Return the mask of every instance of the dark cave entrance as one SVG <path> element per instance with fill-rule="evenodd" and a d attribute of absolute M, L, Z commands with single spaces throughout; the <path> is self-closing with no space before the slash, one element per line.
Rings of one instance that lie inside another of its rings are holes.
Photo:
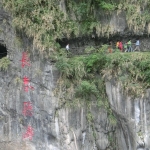
<path fill-rule="evenodd" d="M 1 44 L 0 45 L 0 59 L 7 56 L 7 50 L 5 45 Z"/>

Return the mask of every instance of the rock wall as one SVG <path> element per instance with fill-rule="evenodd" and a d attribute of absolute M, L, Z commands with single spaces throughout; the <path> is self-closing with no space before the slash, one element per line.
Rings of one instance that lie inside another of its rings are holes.
<path fill-rule="evenodd" d="M 149 127 L 149 90 L 145 97 L 140 99 L 133 99 L 122 92 L 119 84 L 112 82 L 113 81 L 106 82 L 106 88 L 111 106 L 116 116 L 118 124 L 116 129 L 112 126 L 108 119 L 107 112 L 103 109 L 98 109 L 94 103 L 89 107 L 93 118 L 92 126 L 89 125 L 87 118 L 87 107 L 79 105 L 77 108 L 67 108 L 59 104 L 60 100 L 59 91 L 57 94 L 54 92 L 59 78 L 59 73 L 54 64 L 48 60 L 43 59 L 41 54 L 38 54 L 36 50 L 32 45 L 30 39 L 25 38 L 21 38 L 22 44 L 15 33 L 11 24 L 11 18 L 1 7 L 0 16 L 0 24 L 2 31 L 0 34 L 1 44 L 5 44 L 8 51 L 8 58 L 12 61 L 7 71 L 1 71 L 0 74 L 0 150 L 76 150 L 148 150 L 150 149 L 149 140 L 150 142 Z M 28 51 L 31 66 L 21 67 L 22 52 Z M 34 87 L 27 92 L 24 91 L 23 77 L 28 77 L 30 81 L 29 87 Z M 28 115 L 24 114 L 24 102 L 30 102 L 32 110 Z M 31 135 L 31 131 L 24 136 L 29 129 L 33 129 Z M 114 143 L 112 147 L 112 138 Z M 148 41 L 147 37 L 144 41 Z M 79 46 L 83 46 L 82 42 Z M 73 42 L 71 46 L 75 45 Z"/>
<path fill-rule="evenodd" d="M 109 142 L 107 133 L 111 133 L 114 132 L 107 118 L 107 113 L 102 109 L 99 110 L 93 103 L 91 106 L 91 111 L 94 118 L 94 127 L 89 126 L 87 119 L 87 111 L 86 107 L 82 106 L 78 106 L 78 108 L 66 108 L 59 105 L 59 99 L 54 94 L 54 92 L 59 74 L 54 65 L 47 61 L 43 62 L 43 61 L 37 58 L 35 61 L 31 62 L 31 66 L 23 68 L 22 69 L 20 60 L 22 56 L 22 52 L 17 52 L 19 53 L 15 53 L 14 59 L 12 58 L 11 64 L 7 72 L 1 71 L 0 74 L 1 79 L 0 82 L 0 107 L 0 130 L 1 134 L 0 149 L 13 150 L 72 150 L 89 150 L 93 149 L 95 150 L 104 149 L 104 150 L 110 147 L 110 142 Z M 25 115 L 23 111 L 25 102 L 30 102 L 33 108 L 31 115 Z M 24 91 L 23 77 L 27 76 L 30 80 L 30 86 L 35 88 L 31 90 L 30 88 L 28 92 Z M 33 136 L 30 132 L 25 138 L 24 136 L 27 131 L 28 126 L 32 127 L 33 131 Z M 93 136 L 95 131 L 96 137 Z"/>
<path fill-rule="evenodd" d="M 116 133 L 118 144 L 120 150 L 148 150 L 150 149 L 150 145 L 149 140 L 150 142 L 149 124 L 150 120 L 149 115 L 149 106 L 150 102 L 149 95 L 149 90 L 147 90 L 147 92 L 144 97 L 140 98 L 133 98 L 125 94 L 121 89 L 121 87 L 119 83 L 115 82 L 115 84 L 111 81 L 112 82 L 107 81 L 106 84 L 106 89 L 110 104 L 117 118 L 118 124 Z"/>
<path fill-rule="evenodd" d="M 26 38 L 24 34 L 21 40 L 18 38 L 11 25 L 11 19 L 9 15 L 1 9 L 0 14 L 2 19 L 0 23 L 3 31 L 0 36 L 7 49 L 8 53 L 7 57 L 10 59 L 11 63 L 7 71 L 1 70 L 0 75 L 0 141 L 0 150 L 70 150 L 91 150 L 106 149 L 110 147 L 110 144 L 107 133 L 111 133 L 114 132 L 108 120 L 106 111 L 102 109 L 100 111 L 93 103 L 90 109 L 94 117 L 93 127 L 90 126 L 87 120 L 87 108 L 84 106 L 79 106 L 76 108 L 67 108 L 59 105 L 59 92 L 55 95 L 55 90 L 59 77 L 59 73 L 51 61 L 43 59 L 43 55 L 38 53 L 31 43 L 31 40 Z M 23 61 L 23 52 L 27 52 L 30 62 L 29 60 L 30 66 Z M 6 18 L 3 16 L 6 15 Z"/>

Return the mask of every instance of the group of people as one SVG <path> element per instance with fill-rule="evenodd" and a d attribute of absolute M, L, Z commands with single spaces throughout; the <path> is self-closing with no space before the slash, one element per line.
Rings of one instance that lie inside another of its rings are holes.
<path fill-rule="evenodd" d="M 136 41 L 136 43 L 132 43 L 130 38 L 128 41 L 129 42 L 127 42 L 123 44 L 124 43 L 120 40 L 119 39 L 116 43 L 116 49 L 120 50 L 122 52 L 127 52 L 140 51 L 140 42 L 138 38 Z M 108 49 L 109 53 L 112 53 L 113 51 L 113 44 L 111 40 L 109 43 Z M 69 52 L 69 48 L 70 50 L 69 45 L 70 44 L 67 44 L 66 47 L 66 51 Z M 135 48 L 133 50 L 132 44 L 135 44 Z"/>
<path fill-rule="evenodd" d="M 131 40 L 129 38 L 128 42 L 127 42 L 123 44 L 121 40 L 118 40 L 116 43 L 116 49 L 120 50 L 122 52 L 127 52 L 140 51 L 140 47 L 138 46 L 140 46 L 140 42 L 138 38 L 136 41 L 137 42 L 133 44 L 135 44 L 135 48 L 133 49 Z M 109 53 L 112 53 L 113 52 L 113 48 L 112 41 L 110 41 L 108 48 Z"/>

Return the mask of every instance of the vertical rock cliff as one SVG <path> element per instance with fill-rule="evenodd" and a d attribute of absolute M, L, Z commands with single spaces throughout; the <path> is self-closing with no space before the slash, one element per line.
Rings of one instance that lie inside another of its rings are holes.
<path fill-rule="evenodd" d="M 118 121 L 118 125 L 116 129 L 116 132 L 119 149 L 126 150 L 130 150 L 134 149 L 141 150 L 148 150 L 150 147 L 149 143 L 150 139 L 149 132 L 148 133 L 149 123 L 149 90 L 148 90 L 146 95 L 142 98 L 134 98 L 127 95 L 121 90 L 123 88 L 117 83 L 113 84 L 113 82 L 106 82 L 106 88 L 109 99 L 109 101 L 113 110 L 116 115 Z"/>
<path fill-rule="evenodd" d="M 3 42 L 7 50 L 7 57 L 11 62 L 6 71 L 1 68 L 0 77 L 1 77 L 0 82 L 0 129 L 1 134 L 0 147 L 1 150 L 49 150 L 76 150 L 107 149 L 110 145 L 107 133 L 114 132 L 107 119 L 107 114 L 105 110 L 99 110 L 93 103 L 90 108 L 94 116 L 94 125 L 95 131 L 88 125 L 87 118 L 86 120 L 87 111 L 86 107 L 80 106 L 77 108 L 67 108 L 62 105 L 59 105 L 58 95 L 55 94 L 56 83 L 59 78 L 59 73 L 51 61 L 43 59 L 41 54 L 38 54 L 30 43 L 29 39 L 24 38 L 20 40 L 17 36 L 13 29 L 9 15 L 1 9 L 0 15 L 1 17 L 1 24 L 2 32 L 0 35 Z M 92 136 L 95 132 L 96 136 Z"/>

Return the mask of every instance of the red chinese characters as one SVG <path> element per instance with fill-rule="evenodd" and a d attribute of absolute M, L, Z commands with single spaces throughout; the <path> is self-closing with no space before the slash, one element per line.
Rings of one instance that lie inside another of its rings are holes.
<path fill-rule="evenodd" d="M 23 63 L 21 65 L 23 69 L 25 66 L 30 66 L 30 63 L 27 52 L 23 52 L 22 55 L 21 63 Z"/>
<path fill-rule="evenodd" d="M 23 80 L 24 87 L 24 91 L 27 92 L 30 90 L 28 89 L 32 89 L 33 91 L 34 87 L 30 86 L 30 81 L 28 77 L 24 77 Z"/>
<path fill-rule="evenodd" d="M 34 133 L 34 128 L 33 130 L 32 126 L 29 125 L 26 130 L 26 131 L 23 135 L 23 139 L 27 139 L 32 140 Z"/>
<path fill-rule="evenodd" d="M 23 107 L 22 114 L 25 116 L 30 116 L 30 118 L 33 114 L 33 106 L 31 102 L 29 101 L 25 101 L 27 102 L 23 102 Z M 24 138 L 22 139 L 27 139 L 32 140 L 32 139 L 34 135 L 34 130 L 31 125 L 28 125 L 26 128 L 25 132 L 24 132 L 22 137 Z M 21 67 L 24 68 L 26 66 L 31 66 L 30 61 L 28 55 L 28 53 L 27 52 L 23 52 L 22 55 L 22 57 L 20 61 L 21 61 Z M 28 77 L 24 76 L 23 79 L 23 88 L 25 92 L 28 92 L 31 88 L 33 91 L 34 87 L 30 85 L 30 81 Z"/>
<path fill-rule="evenodd" d="M 27 102 L 23 102 L 23 109 L 22 114 L 25 116 L 32 116 L 33 114 L 33 107 L 31 102 L 29 101 Z"/>

